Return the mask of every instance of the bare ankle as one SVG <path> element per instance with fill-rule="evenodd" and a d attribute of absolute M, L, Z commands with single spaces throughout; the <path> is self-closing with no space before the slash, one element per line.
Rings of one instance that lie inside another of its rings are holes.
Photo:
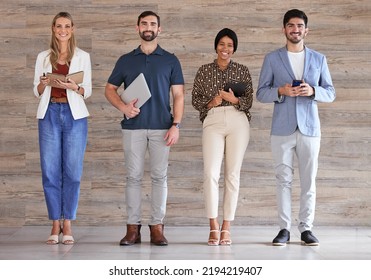
<path fill-rule="evenodd" d="M 63 235 L 72 235 L 71 222 L 70 220 L 64 220 L 63 223 Z"/>

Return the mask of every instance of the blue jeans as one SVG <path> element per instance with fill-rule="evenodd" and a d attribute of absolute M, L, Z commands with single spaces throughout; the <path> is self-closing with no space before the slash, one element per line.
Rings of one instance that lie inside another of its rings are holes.
<path fill-rule="evenodd" d="M 84 155 L 87 142 L 87 133 L 88 131 L 87 118 L 76 120 L 73 119 L 70 109 L 69 104 L 50 103 L 44 119 L 40 119 L 38 123 L 39 127 L 39 135 L 40 157 L 43 187 L 48 211 L 49 220 L 57 220 L 62 219 L 75 220 L 78 204 L 80 189 L 80 181 L 82 176 Z"/>

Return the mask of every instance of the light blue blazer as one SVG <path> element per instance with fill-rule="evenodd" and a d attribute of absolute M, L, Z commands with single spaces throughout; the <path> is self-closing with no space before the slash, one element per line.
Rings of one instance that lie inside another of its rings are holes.
<path fill-rule="evenodd" d="M 256 94 L 257 100 L 263 103 L 274 103 L 274 107 L 272 120 L 271 135 L 284 136 L 291 135 L 298 128 L 302 134 L 309 136 L 321 136 L 320 122 L 317 102 L 330 102 L 334 101 L 336 96 L 326 58 L 324 55 L 305 47 L 305 60 L 303 77 L 304 81 L 313 87 L 315 91 L 315 95 L 310 97 L 291 97 L 285 96 L 279 101 L 278 88 L 288 83 L 291 84 L 295 77 L 288 58 L 287 49 L 284 47 L 266 55 L 264 60 L 259 79 L 258 89 Z"/>

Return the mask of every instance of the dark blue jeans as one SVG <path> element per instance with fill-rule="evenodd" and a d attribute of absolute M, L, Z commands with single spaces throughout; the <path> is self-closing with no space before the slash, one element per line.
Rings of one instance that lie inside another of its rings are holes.
<path fill-rule="evenodd" d="M 62 219 L 75 220 L 77 210 L 80 191 L 80 182 L 83 170 L 83 163 L 87 140 L 88 125 L 87 124 L 87 118 L 76 120 L 73 119 L 70 109 L 69 104 L 50 103 L 44 119 L 39 119 L 39 135 L 40 157 L 43 187 L 48 211 L 49 220 L 57 220 Z"/>

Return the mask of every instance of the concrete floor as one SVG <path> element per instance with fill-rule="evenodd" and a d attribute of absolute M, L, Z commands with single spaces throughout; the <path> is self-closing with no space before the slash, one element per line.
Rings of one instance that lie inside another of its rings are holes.
<path fill-rule="evenodd" d="M 320 246 L 312 247 L 300 245 L 300 233 L 295 229 L 291 230 L 291 241 L 286 247 L 279 247 L 271 246 L 271 242 L 279 230 L 274 227 L 232 227 L 232 246 L 219 246 L 215 247 L 207 246 L 208 228 L 204 227 L 165 227 L 165 233 L 170 245 L 163 247 L 149 245 L 149 231 L 147 226 L 143 225 L 142 230 L 142 243 L 131 246 L 119 246 L 119 241 L 125 233 L 125 227 L 73 227 L 76 244 L 69 246 L 60 244 L 56 245 L 46 245 L 45 241 L 50 231 L 50 227 L 42 226 L 26 226 L 19 228 L 0 228 L 0 259 L 5 260 L 135 260 L 176 260 L 270 260 L 371 260 L 371 228 L 347 227 L 317 227 L 313 231 L 320 241 Z"/>
<path fill-rule="evenodd" d="M 350 263 L 355 263 L 359 266 L 356 271 L 360 274 L 367 271 L 371 264 L 371 227 L 316 227 L 313 231 L 320 242 L 320 246 L 310 247 L 301 245 L 299 232 L 293 228 L 291 232 L 291 242 L 284 247 L 271 246 L 271 242 L 279 230 L 274 227 L 232 227 L 232 234 L 233 245 L 229 246 L 207 246 L 208 227 L 165 227 L 165 234 L 169 242 L 168 246 L 161 247 L 150 245 L 149 240 L 149 231 L 147 226 L 142 226 L 142 243 L 131 246 L 119 246 L 119 240 L 124 236 L 124 227 L 89 227 L 75 226 L 73 230 L 76 243 L 72 245 L 46 245 L 45 241 L 50 231 L 50 227 L 42 226 L 26 226 L 18 228 L 0 228 L 0 277 L 4 279 L 12 279 L 1 277 L 4 271 L 16 269 L 24 265 L 28 266 L 27 275 L 33 271 L 42 279 L 43 264 L 45 260 L 66 260 L 73 261 L 84 260 L 83 266 L 87 267 L 94 277 L 98 275 L 93 271 L 103 265 L 106 278 L 100 277 L 92 279 L 112 279 L 107 273 L 109 266 L 126 264 L 149 265 L 175 262 L 177 266 L 192 265 L 229 265 L 264 264 L 269 266 L 274 265 L 269 272 L 274 276 L 278 269 L 283 269 L 288 265 L 291 272 L 295 268 L 300 275 L 302 269 L 308 270 L 308 264 L 323 265 L 323 261 L 327 261 L 325 267 L 331 270 L 331 277 L 337 274 L 344 276 L 343 270 L 350 273 L 348 277 L 355 276 L 354 270 L 344 269 Z M 60 266 L 58 262 L 51 262 L 47 267 Z M 57 280 L 57 277 L 46 275 L 45 279 Z M 191 276 L 185 278 L 173 277 L 172 279 L 183 279 L 192 280 Z M 293 267 L 290 263 L 294 261 L 301 261 Z M 129 279 L 162 279 L 160 278 L 134 278 Z M 29 260 L 38 260 L 34 264 L 30 264 Z M 286 275 L 285 279 L 291 279 L 285 270 Z M 273 279 L 264 277 L 258 279 Z M 229 279 L 243 279 L 230 277 Z M 342 261 L 346 261 L 343 267 Z M 73 262 L 72 267 L 77 264 Z M 87 276 L 85 271 L 83 276 Z"/>

